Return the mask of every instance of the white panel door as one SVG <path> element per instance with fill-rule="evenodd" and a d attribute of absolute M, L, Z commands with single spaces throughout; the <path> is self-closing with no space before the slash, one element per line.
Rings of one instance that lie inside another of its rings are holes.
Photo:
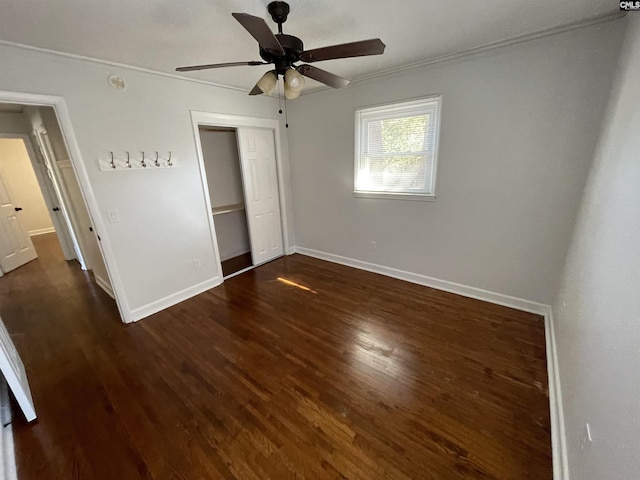
<path fill-rule="evenodd" d="M 0 318 L 0 369 L 13 393 L 27 421 L 30 422 L 36 419 L 36 414 L 25 369 L 20 357 L 2 320 Z"/>
<path fill-rule="evenodd" d="M 18 217 L 20 208 L 15 206 L 12 202 L 4 181 L 0 172 L 0 266 L 5 273 L 15 269 L 38 257 L 30 237 L 26 229 L 22 226 Z"/>
<path fill-rule="evenodd" d="M 245 197 L 245 202 L 252 254 L 253 264 L 257 265 L 283 255 L 282 230 L 277 175 L 275 147 L 273 130 L 263 129 L 238 128 L 238 141 Z"/>

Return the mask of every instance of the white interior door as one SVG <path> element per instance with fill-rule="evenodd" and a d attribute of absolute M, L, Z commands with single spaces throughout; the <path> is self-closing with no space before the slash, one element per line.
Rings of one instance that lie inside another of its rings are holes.
<path fill-rule="evenodd" d="M 28 233 L 21 224 L 18 216 L 21 208 L 13 204 L 0 171 L 0 266 L 5 273 L 15 269 L 38 257 L 30 237 Z"/>
<path fill-rule="evenodd" d="M 20 357 L 2 320 L 0 318 L 0 369 L 13 393 L 28 423 L 36 419 L 36 414 L 25 369 Z"/>
<path fill-rule="evenodd" d="M 51 170 L 47 167 L 45 157 L 42 151 L 39 138 L 34 130 L 31 135 L 30 140 L 27 144 L 27 149 L 33 156 L 34 160 L 32 164 L 46 204 L 50 212 L 50 216 L 54 226 L 65 260 L 77 260 L 76 254 L 66 221 L 60 207 L 61 201 L 58 197 L 53 184 Z"/>
<path fill-rule="evenodd" d="M 48 175 L 51 181 L 55 195 L 58 200 L 58 206 L 66 224 L 65 233 L 71 241 L 75 252 L 75 256 L 84 271 L 88 269 L 81 244 L 81 240 L 74 230 L 74 223 L 77 224 L 67 206 L 71 204 L 67 194 L 63 187 L 61 176 L 54 153 L 45 130 L 35 129 L 32 135 L 36 142 L 39 152 L 44 160 Z"/>
<path fill-rule="evenodd" d="M 239 128 L 237 132 L 245 198 L 245 202 L 253 262 L 254 266 L 283 255 L 281 216 L 278 187 L 275 146 L 273 130 L 267 129 Z"/>

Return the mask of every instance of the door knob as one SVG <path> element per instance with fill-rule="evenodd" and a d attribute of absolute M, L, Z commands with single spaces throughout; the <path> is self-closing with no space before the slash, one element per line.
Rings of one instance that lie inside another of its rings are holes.
<path fill-rule="evenodd" d="M 20 207 L 16 207 L 13 209 L 17 212 L 24 210 Z"/>

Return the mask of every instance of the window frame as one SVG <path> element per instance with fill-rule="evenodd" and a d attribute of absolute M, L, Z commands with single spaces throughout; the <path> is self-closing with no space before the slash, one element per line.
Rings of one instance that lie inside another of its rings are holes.
<path fill-rule="evenodd" d="M 363 198 L 381 198 L 403 200 L 436 201 L 436 187 L 442 104 L 442 95 L 430 95 L 430 96 L 364 107 L 355 108 L 354 163 L 353 196 Z M 364 122 L 362 117 L 364 113 L 367 117 L 377 113 L 379 117 L 396 118 L 402 118 L 404 111 L 415 110 L 422 106 L 431 110 L 435 102 L 435 125 L 433 153 L 432 191 L 427 193 L 399 191 L 381 191 L 359 190 L 357 187 L 361 154 L 361 137 L 363 133 Z M 394 110 L 398 110 L 398 116 L 392 115 Z"/>

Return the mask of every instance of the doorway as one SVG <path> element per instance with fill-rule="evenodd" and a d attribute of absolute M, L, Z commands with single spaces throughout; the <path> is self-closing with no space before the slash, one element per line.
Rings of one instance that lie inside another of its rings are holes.
<path fill-rule="evenodd" d="M 42 250 L 51 254 L 51 246 L 57 242 L 65 260 L 78 262 L 81 269 L 92 271 L 94 282 L 113 298 L 113 293 L 99 245 L 70 158 L 54 107 L 0 103 L 1 124 L 0 135 L 0 226 L 0 275 L 8 273 L 38 258 L 37 244 L 48 246 Z M 55 237 L 53 243 L 42 238 L 33 243 L 37 236 Z"/>
<path fill-rule="evenodd" d="M 282 256 L 286 250 L 286 224 L 284 220 L 279 155 L 277 122 L 260 119 L 192 112 L 192 117 L 199 157 L 204 190 L 211 218 L 210 223 L 214 248 L 223 277 L 227 278 L 244 272 L 256 266 Z"/>

